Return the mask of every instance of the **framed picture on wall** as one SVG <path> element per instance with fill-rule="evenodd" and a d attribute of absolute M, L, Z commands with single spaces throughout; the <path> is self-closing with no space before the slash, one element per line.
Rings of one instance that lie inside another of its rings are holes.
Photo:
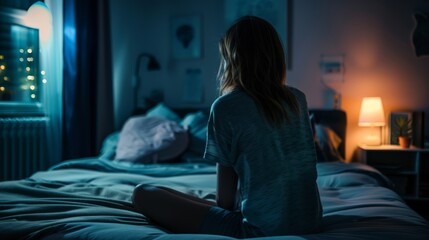
<path fill-rule="evenodd" d="M 201 57 L 201 20 L 200 16 L 196 15 L 191 16 L 173 17 L 171 20 L 171 42 L 172 54 L 173 58 L 178 59 L 188 59 L 197 58 Z"/>

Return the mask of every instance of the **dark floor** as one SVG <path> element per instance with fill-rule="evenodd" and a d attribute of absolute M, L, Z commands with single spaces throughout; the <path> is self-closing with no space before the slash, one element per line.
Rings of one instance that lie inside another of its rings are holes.
<path fill-rule="evenodd" d="M 427 220 L 429 221 L 429 201 L 417 200 L 407 200 L 406 203 L 414 210 Z"/>

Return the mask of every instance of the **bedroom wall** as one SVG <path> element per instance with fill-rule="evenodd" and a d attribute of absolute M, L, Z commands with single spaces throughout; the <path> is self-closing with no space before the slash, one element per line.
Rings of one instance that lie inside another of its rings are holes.
<path fill-rule="evenodd" d="M 222 17 L 223 6 L 220 1 L 183 0 L 179 1 L 171 0 L 128 0 L 125 5 L 122 0 L 111 0 L 113 58 L 115 90 L 116 127 L 120 128 L 133 109 L 132 102 L 132 76 L 137 55 L 142 52 L 148 52 L 154 55 L 160 63 L 161 71 L 146 71 L 144 67 L 145 61 L 141 65 L 141 85 L 140 92 L 141 96 L 149 96 L 153 90 L 163 90 L 165 101 L 171 107 L 208 107 L 217 95 L 216 84 L 216 76 L 219 62 L 217 42 L 223 32 Z M 172 57 L 171 43 L 170 38 L 172 17 L 197 15 L 201 17 L 202 35 L 202 42 L 201 57 L 196 59 L 177 60 Z M 204 80 L 203 101 L 190 104 L 183 100 L 184 83 L 187 69 L 200 69 Z M 139 98 L 140 106 L 144 104 Z"/>
<path fill-rule="evenodd" d="M 411 37 L 414 27 L 413 13 L 418 10 L 429 11 L 429 1 L 421 0 L 404 1 L 400 0 L 323 0 L 293 0 L 291 22 L 292 30 L 292 68 L 287 72 L 289 84 L 297 87 L 306 93 L 310 108 L 333 108 L 333 90 L 341 94 L 341 106 L 348 114 L 347 158 L 351 159 L 357 144 L 369 130 L 357 126 L 360 104 L 364 96 L 382 96 L 386 118 L 391 111 L 406 110 L 424 110 L 426 115 L 426 135 L 429 136 L 429 57 L 416 57 L 411 42 Z M 155 89 L 164 89 L 165 99 L 168 105 L 189 107 L 182 99 L 184 71 L 188 68 L 201 68 L 204 81 L 204 100 L 195 106 L 209 106 L 216 96 L 216 84 L 215 80 L 218 64 L 217 41 L 225 28 L 223 21 L 223 1 L 213 0 L 200 1 L 196 0 L 175 1 L 171 0 L 149 1 L 128 0 L 126 4 L 119 0 L 111 0 L 112 31 L 116 124 L 116 128 L 120 128 L 133 109 L 131 79 L 136 57 L 139 52 L 146 51 L 155 55 L 161 64 L 162 70 L 158 72 L 142 72 L 143 85 L 142 94 L 146 95 Z M 170 17 L 199 13 L 203 20 L 203 56 L 196 60 L 177 61 L 171 58 L 169 37 Z M 345 72 L 344 82 L 331 83 L 328 87 L 321 83 L 320 59 L 322 54 L 344 54 Z M 387 133 L 386 127 L 383 134 Z"/>
<path fill-rule="evenodd" d="M 386 120 L 390 111 L 413 110 L 423 110 L 429 119 L 429 57 L 416 57 L 411 42 L 411 36 L 414 26 L 413 13 L 417 10 L 424 10 L 429 11 L 429 1 L 371 0 L 355 0 L 351 1 L 331 0 L 327 1 L 308 0 L 304 1 L 294 1 L 293 32 L 293 69 L 289 73 L 289 82 L 304 91 L 307 95 L 310 107 L 325 107 L 330 95 L 328 89 L 320 82 L 321 76 L 318 64 L 321 54 L 345 54 L 345 77 L 344 82 L 329 85 L 342 95 L 342 109 L 346 110 L 348 115 L 347 159 L 351 158 L 356 146 L 370 129 L 358 127 L 358 117 L 362 98 L 366 96 L 380 96 L 383 102 Z M 429 123 L 426 119 L 426 135 L 429 135 Z M 387 127 L 382 130 L 387 134 Z"/>

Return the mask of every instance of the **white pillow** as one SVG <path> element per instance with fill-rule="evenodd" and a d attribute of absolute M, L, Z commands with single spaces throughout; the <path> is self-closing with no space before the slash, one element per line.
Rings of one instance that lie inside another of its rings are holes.
<path fill-rule="evenodd" d="M 158 163 L 173 160 L 185 151 L 188 145 L 188 133 L 186 129 L 178 124 L 177 122 L 158 117 L 138 116 L 128 119 L 120 133 L 116 153 L 115 160 L 136 163 Z"/>

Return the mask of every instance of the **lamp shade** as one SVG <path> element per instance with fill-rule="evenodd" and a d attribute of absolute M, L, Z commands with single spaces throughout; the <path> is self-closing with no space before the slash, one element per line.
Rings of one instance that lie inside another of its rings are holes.
<path fill-rule="evenodd" d="M 379 97 L 365 97 L 362 101 L 359 118 L 359 126 L 384 126 L 385 124 L 385 120 L 383 107 L 381 98 Z"/>

